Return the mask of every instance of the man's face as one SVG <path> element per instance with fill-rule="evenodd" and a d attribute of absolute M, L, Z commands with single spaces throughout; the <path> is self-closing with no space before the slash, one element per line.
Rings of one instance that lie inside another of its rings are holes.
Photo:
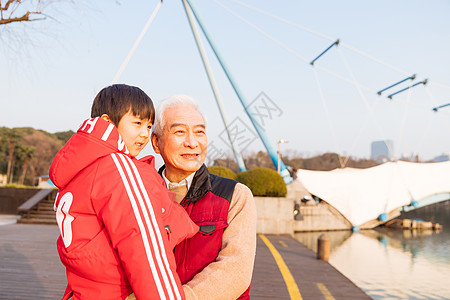
<path fill-rule="evenodd" d="M 152 142 L 154 150 L 162 156 L 166 167 L 166 171 L 165 175 L 171 182 L 178 182 L 195 172 L 201 167 L 204 162 L 206 157 L 207 147 L 206 124 L 201 114 L 193 106 L 181 104 L 166 108 L 165 117 L 166 122 L 163 129 L 162 136 L 160 137 L 153 133 L 152 136 Z"/>
<path fill-rule="evenodd" d="M 117 129 L 123 140 L 132 157 L 136 157 L 149 141 L 150 131 L 152 124 L 149 119 L 142 119 L 135 116 L 130 111 L 126 114 L 125 114 L 119 122 Z"/>

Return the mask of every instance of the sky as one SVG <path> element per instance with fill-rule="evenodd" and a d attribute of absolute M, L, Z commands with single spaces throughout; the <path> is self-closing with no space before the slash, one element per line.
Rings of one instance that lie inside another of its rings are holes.
<path fill-rule="evenodd" d="M 280 146 L 282 154 L 308 157 L 326 152 L 334 152 L 359 158 L 369 158 L 371 142 L 381 140 L 393 140 L 395 157 L 418 153 L 424 161 L 450 151 L 450 106 L 433 113 L 433 107 L 450 103 L 450 17 L 450 0 L 425 1 L 412 0 L 387 1 L 328 0 L 306 1 L 282 0 L 277 1 L 259 0 L 191 0 L 213 39 L 249 107 L 260 113 L 254 116 L 275 151 L 279 140 L 288 140 Z M 83 120 L 89 117 L 92 100 L 103 87 L 110 85 L 157 5 L 157 0 L 135 1 L 61 1 L 52 3 L 43 9 L 49 17 L 43 21 L 13 24 L 0 27 L 0 118 L 0 127 L 32 127 L 50 132 L 76 130 Z M 186 94 L 196 99 L 208 122 L 209 160 L 232 155 L 217 105 L 215 101 L 181 1 L 165 0 L 117 82 L 141 87 L 156 103 L 167 97 L 177 94 Z M 244 156 L 264 148 L 241 104 L 204 37 L 203 42 L 220 92 L 229 126 L 233 128 Z M 388 99 L 387 95 L 428 78 L 427 85 L 420 84 Z M 378 91 L 414 74 L 416 79 L 407 81 L 378 95 Z M 314 62 L 314 67 L 309 63 L 338 39 L 339 43 Z M 142 154 L 154 154 L 150 146 Z"/>

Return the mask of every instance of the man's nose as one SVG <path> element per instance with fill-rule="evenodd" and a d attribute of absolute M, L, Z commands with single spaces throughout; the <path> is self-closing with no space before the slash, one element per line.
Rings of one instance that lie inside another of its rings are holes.
<path fill-rule="evenodd" d="M 197 138 L 193 132 L 188 132 L 188 133 L 184 142 L 186 147 L 194 148 L 198 146 L 199 144 Z"/>

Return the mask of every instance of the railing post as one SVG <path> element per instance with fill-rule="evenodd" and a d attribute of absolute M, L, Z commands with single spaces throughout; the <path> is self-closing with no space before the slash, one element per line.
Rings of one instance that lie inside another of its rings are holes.
<path fill-rule="evenodd" d="M 317 259 L 325 261 L 327 261 L 329 260 L 330 248 L 330 240 L 326 234 L 319 235 L 318 242 Z"/>

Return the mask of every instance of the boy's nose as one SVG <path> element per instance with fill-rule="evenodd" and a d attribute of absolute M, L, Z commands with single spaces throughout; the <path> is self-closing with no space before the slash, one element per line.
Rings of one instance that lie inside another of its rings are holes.
<path fill-rule="evenodd" d="M 140 134 L 140 135 L 144 137 L 148 137 L 150 134 L 150 129 L 146 128 L 148 127 L 143 127 L 142 129 L 141 127 Z"/>

